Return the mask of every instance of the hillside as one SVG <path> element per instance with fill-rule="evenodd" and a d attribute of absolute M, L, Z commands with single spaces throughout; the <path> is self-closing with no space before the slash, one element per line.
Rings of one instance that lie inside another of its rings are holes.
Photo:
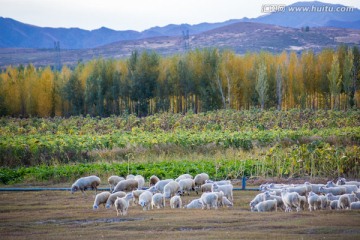
<path fill-rule="evenodd" d="M 218 28 L 199 34 L 190 36 L 189 43 L 191 49 L 198 49 L 212 47 L 216 47 L 222 49 L 230 49 L 239 54 L 243 54 L 249 51 L 258 52 L 262 50 L 278 53 L 284 51 L 300 51 L 311 49 L 316 52 L 324 48 L 335 48 L 342 44 L 350 44 L 348 45 L 360 44 L 360 30 L 328 27 L 316 28 L 312 28 L 307 32 L 300 29 L 257 23 L 240 22 Z M 99 47 L 90 49 L 68 50 L 61 50 L 61 64 L 74 65 L 80 60 L 85 61 L 100 57 L 107 58 L 123 58 L 127 57 L 135 50 L 153 50 L 162 55 L 169 55 L 184 52 L 184 43 L 182 37 L 174 36 L 170 37 L 155 37 L 143 39 L 120 41 Z M 10 49 L 0 49 L 0 67 L 4 67 L 8 65 L 26 64 L 31 63 L 37 66 L 54 65 L 56 53 L 52 50 L 40 49 L 24 49 L 12 48 Z"/>

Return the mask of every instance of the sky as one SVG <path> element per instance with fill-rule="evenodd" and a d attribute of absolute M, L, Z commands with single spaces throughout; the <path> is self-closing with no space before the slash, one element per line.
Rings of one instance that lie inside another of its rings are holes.
<path fill-rule="evenodd" d="M 204 22 L 214 23 L 215 22 L 222 22 L 231 19 L 240 19 L 244 17 L 253 18 L 265 14 L 261 12 L 262 4 L 282 4 L 289 5 L 298 1 L 290 0 L 132 0 L 128 1 L 122 0 L 0 0 L 0 16 L 14 19 L 26 23 L 42 27 L 76 27 L 89 30 L 97 29 L 101 27 L 105 27 L 117 30 L 134 30 L 141 31 L 151 27 L 185 23 L 192 24 L 196 24 Z M 322 2 L 333 3 L 339 3 L 343 5 L 355 7 L 360 9 L 360 0 L 325 0 Z"/>

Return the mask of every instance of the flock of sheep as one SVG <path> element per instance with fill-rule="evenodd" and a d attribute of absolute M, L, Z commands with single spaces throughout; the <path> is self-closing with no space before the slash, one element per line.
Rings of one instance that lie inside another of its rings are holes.
<path fill-rule="evenodd" d="M 96 195 L 93 206 L 94 211 L 102 204 L 108 209 L 114 206 L 118 215 L 126 215 L 130 205 L 137 204 L 141 206 L 143 210 L 148 210 L 156 208 L 165 208 L 166 204 L 166 200 L 170 199 L 169 204 L 171 208 L 204 209 L 216 209 L 223 206 L 233 207 L 233 186 L 230 180 L 211 181 L 207 173 L 201 173 L 194 177 L 189 174 L 184 174 L 175 179 L 169 179 L 161 180 L 154 175 L 149 178 L 149 187 L 145 186 L 145 180 L 143 176 L 139 175 L 129 175 L 125 178 L 117 176 L 112 176 L 107 179 L 110 186 L 110 192 L 103 192 Z M 300 211 L 307 208 L 311 211 L 329 209 L 360 209 L 360 182 L 356 181 L 347 181 L 342 177 L 334 184 L 331 180 L 325 184 L 313 184 L 306 182 L 303 184 L 293 185 L 277 184 L 273 183 L 261 185 L 259 194 L 250 202 L 250 210 L 254 212 L 262 212 L 282 210 L 289 212 L 293 210 Z M 78 179 L 72 186 L 71 191 L 73 193 L 79 190 L 83 192 L 88 189 L 95 189 L 97 194 L 97 188 L 100 184 L 100 178 L 96 176 L 90 176 Z M 185 194 L 189 195 L 193 191 L 202 193 L 201 197 L 193 200 L 187 204 L 183 204 L 181 197 Z"/>
<path fill-rule="evenodd" d="M 261 193 L 256 196 L 250 203 L 251 211 L 257 212 L 276 211 L 280 208 L 286 212 L 292 211 L 294 208 L 296 211 L 305 210 L 307 207 L 310 211 L 330 209 L 332 210 L 339 209 L 360 209 L 360 182 L 356 181 L 347 181 L 343 178 L 341 178 L 335 183 L 330 181 L 325 184 L 313 184 L 306 182 L 303 184 L 296 185 L 274 184 L 275 183 L 265 184 L 260 186 Z"/>
<path fill-rule="evenodd" d="M 129 175 L 125 178 L 117 176 L 112 176 L 107 179 L 110 186 L 110 192 L 102 192 L 96 195 L 93 206 L 94 210 L 99 208 L 100 205 L 104 205 L 106 209 L 114 205 L 118 215 L 127 215 L 128 208 L 132 203 L 140 205 L 144 211 L 156 208 L 164 208 L 166 204 L 166 200 L 170 199 L 170 208 L 205 209 L 216 209 L 223 206 L 229 207 L 233 206 L 233 186 L 229 180 L 215 181 L 211 181 L 207 173 L 201 173 L 194 177 L 189 174 L 184 174 L 175 179 L 169 179 L 161 180 L 155 175 L 151 176 L 149 180 L 149 187 L 145 188 L 145 180 L 143 176 L 139 175 Z M 83 195 L 85 190 L 90 189 L 95 189 L 97 194 L 97 189 L 101 181 L 99 177 L 95 176 L 89 176 L 78 179 L 72 186 L 71 192 L 82 191 Z M 181 197 L 185 194 L 190 195 L 191 190 L 197 193 L 202 192 L 201 197 L 193 200 L 188 204 L 183 206 Z"/>

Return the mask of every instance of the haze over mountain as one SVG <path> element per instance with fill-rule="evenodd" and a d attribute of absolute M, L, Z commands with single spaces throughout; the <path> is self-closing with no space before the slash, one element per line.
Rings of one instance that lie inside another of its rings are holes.
<path fill-rule="evenodd" d="M 350 12 L 320 11 L 322 6 L 334 9 L 345 6 L 324 3 L 320 2 L 298 2 L 286 7 L 284 12 L 271 13 L 267 15 L 252 19 L 245 18 L 229 20 L 221 23 L 202 23 L 193 25 L 185 24 L 176 25 L 172 24 L 162 27 L 154 27 L 141 32 L 131 30 L 123 31 L 117 31 L 103 27 L 92 31 L 75 28 L 59 28 L 39 27 L 24 23 L 8 18 L 4 18 L 0 17 L 0 28 L 1 32 L 0 39 L 0 48 L 53 48 L 55 41 L 59 41 L 62 49 L 80 49 L 93 48 L 120 41 L 136 40 L 155 37 L 174 36 L 180 36 L 188 30 L 190 35 L 194 35 L 239 22 L 253 22 L 277 25 L 286 27 L 299 28 L 307 26 L 314 27 L 332 26 L 344 28 L 355 28 L 360 29 L 360 9 L 354 9 Z M 306 11 L 308 7 L 311 11 Z"/>

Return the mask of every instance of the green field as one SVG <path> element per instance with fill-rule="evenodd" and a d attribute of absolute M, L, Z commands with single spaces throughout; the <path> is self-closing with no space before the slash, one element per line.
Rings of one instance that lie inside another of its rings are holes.
<path fill-rule="evenodd" d="M 279 111 L 272 110 L 266 111 L 253 110 L 247 111 L 223 110 L 197 114 L 188 113 L 187 115 L 164 113 L 141 118 L 132 115 L 103 118 L 82 117 L 60 118 L 0 118 L 0 182 L 4 184 L 23 182 L 40 182 L 44 181 L 61 182 L 75 179 L 86 174 L 97 174 L 101 177 L 112 173 L 120 175 L 133 174 L 142 174 L 146 178 L 156 173 L 160 178 L 172 178 L 184 173 L 196 174 L 200 172 L 207 172 L 213 179 L 235 179 L 243 176 L 280 177 L 342 177 L 359 178 L 360 169 L 359 159 L 360 153 L 360 111 L 317 111 L 301 110 Z"/>

